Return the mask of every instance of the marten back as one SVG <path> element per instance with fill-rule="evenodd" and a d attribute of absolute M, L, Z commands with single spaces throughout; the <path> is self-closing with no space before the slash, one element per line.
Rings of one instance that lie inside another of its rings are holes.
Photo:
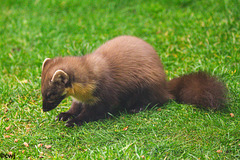
<path fill-rule="evenodd" d="M 166 102 L 171 97 L 167 90 L 166 85 L 166 77 L 164 71 L 163 66 L 156 52 L 151 45 L 140 39 L 135 37 L 129 36 L 121 36 L 116 38 L 109 41 L 101 46 L 91 55 L 94 56 L 102 55 L 109 67 L 108 68 L 110 72 L 109 79 L 108 79 L 101 83 L 103 88 L 112 88 L 110 89 L 113 93 L 117 92 L 117 96 L 119 96 L 121 102 L 127 102 L 122 105 L 133 105 L 130 103 L 137 101 L 141 104 L 140 101 L 145 101 L 141 103 L 143 103 L 146 105 L 151 102 L 162 104 Z"/>

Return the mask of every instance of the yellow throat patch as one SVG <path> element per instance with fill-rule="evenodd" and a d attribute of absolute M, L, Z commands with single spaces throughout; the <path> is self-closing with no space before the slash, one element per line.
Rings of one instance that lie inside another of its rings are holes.
<path fill-rule="evenodd" d="M 66 88 L 65 90 L 67 94 L 67 96 L 71 96 L 77 100 L 83 103 L 88 104 L 95 104 L 99 99 L 97 97 L 93 96 L 93 93 L 96 88 L 96 84 L 94 83 L 89 83 L 85 84 L 81 83 L 74 83 L 73 82 L 72 87 Z"/>

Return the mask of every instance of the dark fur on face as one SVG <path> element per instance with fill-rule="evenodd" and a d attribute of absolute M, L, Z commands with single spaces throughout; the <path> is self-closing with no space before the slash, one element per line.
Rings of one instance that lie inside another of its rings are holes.
<path fill-rule="evenodd" d="M 63 83 L 55 82 L 49 82 L 49 84 L 48 89 L 44 90 L 43 91 L 42 95 L 43 99 L 43 109 L 44 113 L 45 111 L 49 111 L 57 107 L 60 102 L 66 97 L 66 94 L 64 94 L 65 86 Z"/>
<path fill-rule="evenodd" d="M 69 78 L 64 71 L 60 70 L 57 70 L 52 67 L 53 64 L 54 66 L 54 61 L 50 59 L 46 59 L 48 60 L 44 62 L 43 67 L 45 72 L 42 72 L 42 78 L 41 82 L 42 84 L 41 88 L 43 100 L 43 111 L 49 111 L 57 107 L 58 105 L 67 95 L 65 91 L 66 88 L 69 83 L 70 83 Z M 54 73 L 53 75 L 53 71 L 55 71 Z M 48 75 L 51 74 L 51 76 Z"/>

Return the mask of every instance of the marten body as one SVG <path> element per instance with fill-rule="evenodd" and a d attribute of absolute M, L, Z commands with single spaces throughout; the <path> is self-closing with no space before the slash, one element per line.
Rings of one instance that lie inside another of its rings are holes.
<path fill-rule="evenodd" d="M 225 89 L 223 85 L 215 79 L 202 72 L 193 74 L 194 84 L 185 90 L 181 88 L 182 83 L 187 84 L 188 78 L 178 79 L 171 81 L 167 84 L 166 78 L 162 64 L 156 52 L 150 44 L 138 38 L 130 36 L 120 36 L 109 41 L 101 46 L 93 53 L 80 57 L 60 57 L 52 59 L 46 59 L 43 64 L 42 69 L 42 86 L 43 110 L 47 111 L 55 108 L 64 98 L 69 96 L 73 97 L 73 102 L 69 111 L 62 113 L 58 116 L 58 120 L 66 120 L 71 119 L 67 122 L 67 126 L 71 126 L 75 123 L 80 125 L 84 122 L 100 119 L 105 117 L 108 112 L 115 112 L 123 109 L 137 111 L 145 106 L 158 104 L 161 105 L 165 103 L 170 99 L 175 99 L 181 102 L 189 103 L 212 108 L 219 108 L 224 100 Z M 182 99 L 190 90 L 192 95 L 198 95 L 199 99 L 194 99 L 188 100 Z M 213 99 L 206 101 L 207 95 L 201 96 L 200 93 L 213 94 Z M 208 93 L 204 91 L 208 88 L 206 81 L 214 87 Z M 216 98 L 217 103 L 211 103 L 214 101 L 215 93 L 219 93 Z M 206 77 L 202 79 L 197 77 Z"/>

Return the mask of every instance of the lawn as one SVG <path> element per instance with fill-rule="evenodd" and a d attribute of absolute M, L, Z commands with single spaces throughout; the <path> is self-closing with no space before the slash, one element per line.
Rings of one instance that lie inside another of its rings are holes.
<path fill-rule="evenodd" d="M 240 159 L 240 17 L 240 0 L 211 0 L 207 1 L 187 0 L 160 0 L 98 0 L 94 1 L 84 0 L 54 0 L 50 1 L 30 0 L 3 0 L 0 6 L 0 106 L 0 158 L 9 157 L 20 159 L 37 159 L 41 158 L 48 159 Z M 76 55 L 80 56 L 91 52 L 108 40 L 119 35 L 132 35 L 142 38 L 154 47 L 163 63 L 169 79 L 184 74 L 200 70 L 206 71 L 213 75 L 217 76 L 226 84 L 228 91 L 228 101 L 225 109 L 217 111 L 203 110 L 190 105 L 178 104 L 174 101 L 160 107 L 156 107 L 150 110 L 146 110 L 136 114 L 121 113 L 117 117 L 113 114 L 111 118 L 83 124 L 79 127 L 67 128 L 64 122 L 55 121 L 55 116 L 62 112 L 67 111 L 72 102 L 70 98 L 63 101 L 56 109 L 49 112 L 42 112 L 41 85 L 41 64 L 46 57 L 52 58 L 57 56 Z"/>

